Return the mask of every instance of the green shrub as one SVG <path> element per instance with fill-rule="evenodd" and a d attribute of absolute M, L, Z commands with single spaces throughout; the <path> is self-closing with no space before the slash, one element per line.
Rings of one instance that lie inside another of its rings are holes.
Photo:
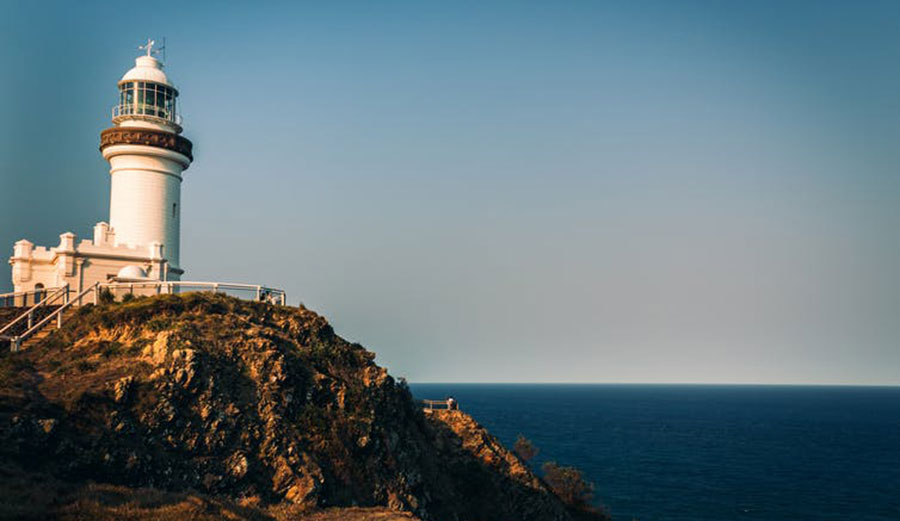
<path fill-rule="evenodd" d="M 173 322 L 172 318 L 167 316 L 162 315 L 160 316 L 155 316 L 148 321 L 147 324 L 148 329 L 154 332 L 158 332 L 166 330 L 171 327 Z"/>
<path fill-rule="evenodd" d="M 107 288 L 103 288 L 100 292 L 99 297 L 99 302 L 102 304 L 110 304 L 115 302 L 115 297 L 113 293 Z"/>

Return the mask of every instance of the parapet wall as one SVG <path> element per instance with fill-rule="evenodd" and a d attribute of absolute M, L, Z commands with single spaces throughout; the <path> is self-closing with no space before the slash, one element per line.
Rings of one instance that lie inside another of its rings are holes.
<path fill-rule="evenodd" d="M 179 280 L 182 271 L 168 267 L 163 245 L 155 242 L 148 245 L 135 246 L 116 243 L 115 231 L 106 223 L 98 223 L 94 228 L 94 237 L 76 242 L 77 236 L 70 232 L 61 234 L 59 246 L 54 247 L 36 246 L 29 241 L 22 239 L 15 244 L 13 256 L 9 260 L 12 267 L 12 281 L 16 292 L 61 286 L 68 283 L 71 288 L 78 290 L 97 282 L 108 282 L 127 266 L 139 266 L 148 277 L 159 280 Z"/>

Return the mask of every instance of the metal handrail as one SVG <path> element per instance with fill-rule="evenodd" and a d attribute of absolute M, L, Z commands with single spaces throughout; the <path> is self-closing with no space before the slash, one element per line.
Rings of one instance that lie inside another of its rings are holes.
<path fill-rule="evenodd" d="M 60 289 L 65 286 L 60 286 L 56 287 L 53 287 L 31 290 L 16 292 L 12 292 L 0 294 L 0 307 L 21 307 L 15 305 L 15 302 L 18 297 L 23 297 L 23 307 L 27 306 L 27 298 L 31 295 L 48 294 L 52 291 Z M 12 305 L 6 305 L 12 299 Z"/>
<path fill-rule="evenodd" d="M 215 293 L 221 291 L 230 290 L 255 291 L 256 300 L 261 301 L 265 297 L 273 297 L 282 305 L 286 305 L 286 294 L 284 290 L 265 286 L 239 283 L 206 282 L 202 281 L 160 281 L 152 280 L 150 281 L 118 282 L 100 283 L 98 287 L 109 289 L 128 289 L 133 293 L 134 288 L 149 287 L 154 287 L 158 290 L 166 288 L 165 293 L 173 293 L 172 288 L 209 288 Z"/>
<path fill-rule="evenodd" d="M 138 281 L 100 283 L 101 286 L 128 286 L 132 285 L 137 286 L 170 285 L 176 286 L 180 285 L 193 286 L 211 286 L 226 287 L 236 289 L 252 289 L 259 288 L 277 291 L 283 291 L 279 289 L 260 285 L 240 283 L 213 282 L 203 281 L 173 281 L 151 280 L 136 280 Z"/>
<path fill-rule="evenodd" d="M 420 401 L 423 403 L 425 409 L 429 411 L 438 410 L 453 410 L 458 407 L 456 400 L 451 401 L 451 399 L 441 400 L 436 400 L 424 399 Z"/>
<path fill-rule="evenodd" d="M 42 328 L 51 320 L 55 318 L 57 322 L 57 329 L 62 326 L 63 311 L 74 305 L 80 305 L 85 295 L 94 291 L 93 303 L 98 304 L 100 289 L 111 289 L 128 288 L 133 295 L 135 287 L 154 287 L 158 290 L 166 287 L 166 293 L 172 293 L 174 287 L 182 287 L 211 288 L 214 293 L 223 290 L 255 290 L 256 300 L 272 302 L 271 297 L 277 298 L 277 304 L 286 305 L 286 294 L 284 290 L 258 285 L 235 283 L 203 282 L 185 281 L 135 281 L 133 282 L 112 282 L 106 283 L 96 282 L 73 297 L 69 298 L 69 288 L 68 284 L 56 290 L 52 298 L 56 298 L 59 294 L 63 294 L 67 297 L 64 304 L 33 325 L 29 321 L 29 328 L 23 333 L 16 336 L 0 336 L 0 338 L 11 341 L 11 351 L 17 352 L 24 341 Z M 0 332 L 5 331 L 24 317 L 29 315 L 39 306 L 36 305 L 13 322 L 4 327 Z M 40 302 L 40 305 L 50 301 L 51 295 Z"/>
<path fill-rule="evenodd" d="M 116 105 L 111 108 L 111 112 L 112 118 L 132 116 L 137 116 L 160 119 L 165 121 L 174 123 L 178 125 L 182 125 L 182 117 L 180 113 L 176 112 L 170 116 L 161 116 L 154 114 L 146 113 L 147 110 L 151 110 L 157 113 L 162 112 L 167 112 L 165 109 L 153 104 L 142 104 L 138 103 L 136 104 Z M 140 112 L 139 109 L 143 109 L 145 112 Z"/>
<path fill-rule="evenodd" d="M 29 329 L 31 326 L 31 321 L 33 317 L 33 314 L 39 307 L 48 305 L 61 295 L 68 296 L 69 288 L 68 284 L 55 288 L 52 292 L 48 292 L 46 297 L 24 312 L 15 319 L 7 324 L 2 328 L 0 328 L 0 338 L 10 338 L 3 335 L 10 329 L 16 324 L 24 319 L 28 318 L 29 322 Z"/>
<path fill-rule="evenodd" d="M 96 291 L 100 283 L 97 282 L 87 288 L 58 308 L 53 312 L 33 326 L 25 332 L 15 337 L 11 338 L 11 351 L 17 352 L 23 341 L 33 334 L 38 331 L 53 318 L 57 318 L 57 329 L 61 327 L 62 323 L 62 313 L 69 307 L 82 300 L 83 296 L 92 291 Z"/>

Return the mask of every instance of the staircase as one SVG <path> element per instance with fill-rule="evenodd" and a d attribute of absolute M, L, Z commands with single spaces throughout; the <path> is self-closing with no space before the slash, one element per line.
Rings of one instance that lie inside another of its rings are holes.
<path fill-rule="evenodd" d="M 19 317 L 23 313 L 29 308 L 24 307 L 2 307 L 0 310 L 0 329 L 4 329 L 9 324 Z M 0 338 L 0 352 L 8 351 L 10 347 L 8 340 Z"/>
<path fill-rule="evenodd" d="M 28 309 L 27 307 L 0 307 L 0 329 L 1 329 L 8 324 L 18 317 Z"/>
<path fill-rule="evenodd" d="M 20 345 L 20 349 L 27 349 L 41 342 L 54 331 L 58 328 L 58 319 L 49 321 L 33 334 L 25 339 Z M 64 322 L 66 320 L 71 316 L 72 310 L 67 308 L 60 313 Z"/>
<path fill-rule="evenodd" d="M 25 346 L 33 345 L 47 336 L 54 327 L 58 327 L 62 322 L 64 312 L 72 304 L 67 300 L 70 292 L 68 283 L 60 287 L 36 292 L 34 298 L 35 302 L 33 306 L 27 307 L 16 307 L 12 306 L 0 308 L 0 348 L 16 351 Z M 13 301 L 18 297 L 23 294 L 13 294 Z M 26 303 L 28 299 L 22 298 L 22 304 Z"/>
<path fill-rule="evenodd" d="M 0 326 L 0 342 L 7 345 L 13 353 L 41 342 L 55 329 L 61 326 L 62 322 L 72 314 L 72 305 L 79 304 L 87 294 L 93 292 L 96 301 L 98 295 L 99 281 L 77 294 L 73 299 L 69 299 L 70 291 L 67 284 L 51 292 L 43 299 L 11 321 L 7 321 L 5 326 Z"/>
<path fill-rule="evenodd" d="M 0 329 L 3 333 L 0 337 L 0 350 L 9 350 L 11 347 L 11 339 L 28 331 L 32 324 L 37 324 L 49 315 L 55 312 L 61 306 L 45 306 L 36 309 L 27 307 L 16 307 L 0 308 Z M 40 334 L 42 338 L 49 334 L 57 324 L 57 320 L 50 320 L 37 331 L 31 334 Z M 31 313 L 31 317 L 29 321 L 26 315 Z"/>

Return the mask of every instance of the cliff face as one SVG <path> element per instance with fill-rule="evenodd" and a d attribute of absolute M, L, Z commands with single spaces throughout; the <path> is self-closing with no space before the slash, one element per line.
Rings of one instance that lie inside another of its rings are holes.
<path fill-rule="evenodd" d="M 527 468 L 469 416 L 456 410 L 423 414 L 406 389 L 373 362 L 373 354 L 336 336 L 325 320 L 311 311 L 235 300 L 224 296 L 191 294 L 140 299 L 127 303 L 85 307 L 43 343 L 19 354 L 4 354 L 0 364 L 0 461 L 4 483 L 42 481 L 59 487 L 49 500 L 22 504 L 25 495 L 12 486 L 0 487 L 8 517 L 79 511 L 76 504 L 88 504 L 78 485 L 93 482 L 109 485 L 127 496 L 137 490 L 195 494 L 211 504 L 239 504 L 234 518 L 289 519 L 306 509 L 329 507 L 375 507 L 409 512 L 425 520 L 569 520 L 565 507 Z"/>

